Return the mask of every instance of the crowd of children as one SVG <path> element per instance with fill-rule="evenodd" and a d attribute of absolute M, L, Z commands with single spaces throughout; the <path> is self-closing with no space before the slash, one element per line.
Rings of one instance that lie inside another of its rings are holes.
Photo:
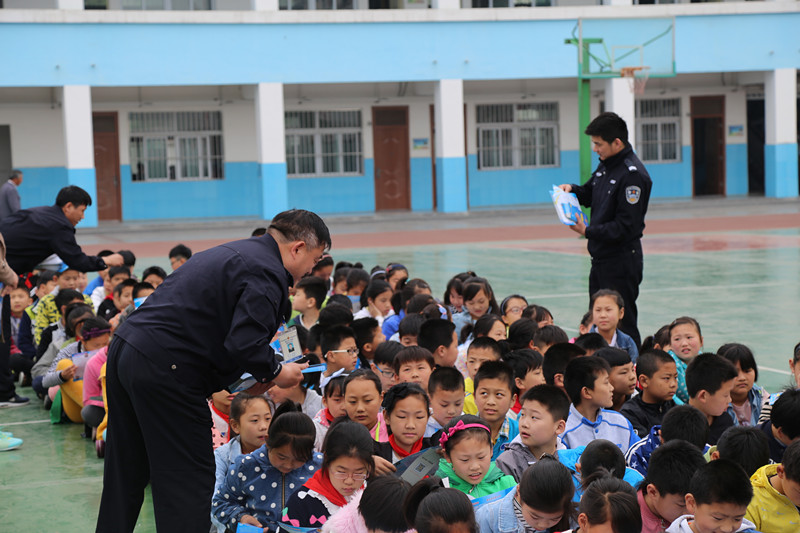
<path fill-rule="evenodd" d="M 570 340 L 550 311 L 515 293 L 499 301 L 488 280 L 468 271 L 452 277 L 439 300 L 428 284 L 397 263 L 367 271 L 360 264 L 338 263 L 327 254 L 292 290 L 293 315 L 284 328 L 293 328 L 310 368 L 301 384 L 258 396 L 220 391 L 209 398 L 217 470 L 211 517 L 215 531 L 432 532 L 708 533 L 741 531 L 800 532 L 800 390 L 795 386 L 770 394 L 758 385 L 756 357 L 744 344 L 725 344 L 715 352 L 705 349 L 699 322 L 691 317 L 678 317 L 638 345 L 619 328 L 626 304 L 615 290 L 595 292 L 579 326 L 580 335 Z M 104 351 L 115 326 L 167 277 L 157 266 L 146 271 L 142 283 L 132 278 L 132 264 L 108 270 L 84 293 L 74 270 L 40 274 L 33 291 L 21 288 L 11 292 L 15 371 L 29 378 L 56 418 L 87 424 L 101 443 L 104 424 Z M 800 344 L 790 363 L 795 379 L 800 378 Z M 173 266 L 192 254 L 178 249 Z"/>

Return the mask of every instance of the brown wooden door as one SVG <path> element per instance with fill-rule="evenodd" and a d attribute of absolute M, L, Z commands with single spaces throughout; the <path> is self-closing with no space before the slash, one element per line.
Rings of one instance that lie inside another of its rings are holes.
<path fill-rule="evenodd" d="M 725 195 L 725 121 L 724 96 L 691 97 L 693 179 L 695 196 L 706 195 Z"/>
<path fill-rule="evenodd" d="M 117 126 L 117 113 L 98 112 L 93 114 L 93 129 L 95 160 L 97 199 L 98 216 L 99 220 L 121 220 L 120 170 L 119 155 L 119 146 Z"/>
<path fill-rule="evenodd" d="M 401 107 L 373 107 L 373 134 L 375 179 L 375 195 L 376 211 L 410 209 L 410 165 L 408 111 L 408 106 Z"/>

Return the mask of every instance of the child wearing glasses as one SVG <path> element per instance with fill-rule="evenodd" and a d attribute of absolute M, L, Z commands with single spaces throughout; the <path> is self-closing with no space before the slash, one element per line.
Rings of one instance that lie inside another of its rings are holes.
<path fill-rule="evenodd" d="M 324 391 L 324 387 L 337 372 L 351 373 L 355 368 L 359 351 L 357 347 L 356 336 L 353 330 L 347 326 L 337 325 L 324 330 L 320 339 L 320 349 L 327 366 L 320 377 L 320 389 Z"/>
<path fill-rule="evenodd" d="M 330 427 L 323 446 L 324 456 L 321 468 L 289 498 L 283 511 L 283 522 L 294 527 L 307 527 L 321 528 L 329 518 L 347 504 L 359 490 L 363 489 L 366 480 L 374 470 L 373 451 L 373 440 L 366 428 L 356 422 L 346 419 L 339 419 Z"/>

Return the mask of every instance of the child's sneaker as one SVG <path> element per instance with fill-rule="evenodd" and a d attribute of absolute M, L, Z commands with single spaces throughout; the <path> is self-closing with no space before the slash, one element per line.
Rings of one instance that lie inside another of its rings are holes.
<path fill-rule="evenodd" d="M 19 448 L 22 445 L 23 441 L 22 439 L 11 437 L 7 437 L 3 434 L 0 438 L 0 451 L 7 451 Z"/>
<path fill-rule="evenodd" d="M 12 407 L 16 407 L 26 405 L 29 403 L 29 399 L 15 394 L 14 396 L 6 400 L 0 401 L 0 408 Z"/>

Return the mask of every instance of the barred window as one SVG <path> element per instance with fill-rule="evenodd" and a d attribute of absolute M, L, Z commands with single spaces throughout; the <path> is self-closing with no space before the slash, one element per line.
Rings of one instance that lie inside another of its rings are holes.
<path fill-rule="evenodd" d="M 224 175 L 224 157 L 222 135 L 221 112 L 164 112 L 130 113 L 130 156 L 133 181 L 149 181 L 203 179 L 222 179 Z"/>
<path fill-rule="evenodd" d="M 558 103 L 548 103 L 476 105 L 478 152 L 478 169 L 559 167 L 558 128 Z"/>
<path fill-rule="evenodd" d="M 279 10 L 351 10 L 355 8 L 354 0 L 279 0 Z"/>
<path fill-rule="evenodd" d="M 122 0 L 122 9 L 127 10 L 212 10 L 212 5 L 211 0 Z"/>
<path fill-rule="evenodd" d="M 341 175 L 363 175 L 362 119 L 360 110 L 344 110 L 342 111 L 285 111 L 287 175 L 292 176 L 303 177 Z"/>
<path fill-rule="evenodd" d="M 681 160 L 680 143 L 680 98 L 662 99 L 638 100 L 636 104 L 637 151 L 642 160 L 646 162 L 677 162 Z"/>

